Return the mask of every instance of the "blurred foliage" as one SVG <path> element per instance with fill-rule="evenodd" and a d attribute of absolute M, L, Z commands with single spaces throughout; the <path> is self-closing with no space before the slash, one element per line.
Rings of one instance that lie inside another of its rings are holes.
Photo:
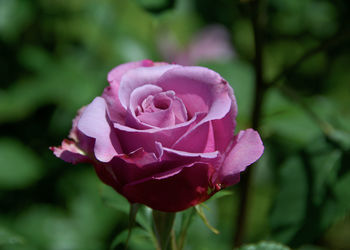
<path fill-rule="evenodd" d="M 159 45 L 159 38 L 170 33 L 184 49 L 199 30 L 213 24 L 220 24 L 229 31 L 235 57 L 229 61 L 204 61 L 199 64 L 214 69 L 228 80 L 234 89 L 239 108 L 238 129 L 250 127 L 250 117 L 254 95 L 254 40 L 249 1 L 207 0 L 76 0 L 69 1 L 51 0 L 0 0 L 0 248 L 5 250 L 30 249 L 56 250 L 95 249 L 121 249 L 127 236 L 129 206 L 126 200 L 98 181 L 92 166 L 84 165 L 71 166 L 54 157 L 48 149 L 49 145 L 57 145 L 67 134 L 76 111 L 101 93 L 106 84 L 106 74 L 113 67 L 124 62 L 143 59 L 163 60 Z M 265 144 L 265 153 L 254 170 L 254 179 L 249 204 L 246 244 L 239 249 L 288 249 L 285 245 L 301 250 L 350 249 L 350 91 L 349 2 L 340 0 L 265 0 L 265 20 L 264 79 L 273 84 L 266 93 L 260 130 Z M 198 215 L 192 218 L 185 249 L 231 249 L 235 230 L 239 184 L 219 198 L 209 200 L 203 209 L 207 222 L 220 231 L 218 235 L 213 234 Z M 152 249 L 152 227 L 149 222 L 151 210 L 142 206 L 138 214 L 129 249 Z M 181 232 L 181 220 L 188 219 L 188 211 L 179 213 L 175 223 L 177 232 Z M 295 66 L 299 59 L 313 50 L 311 54 Z M 273 82 L 283 71 L 288 72 Z"/>

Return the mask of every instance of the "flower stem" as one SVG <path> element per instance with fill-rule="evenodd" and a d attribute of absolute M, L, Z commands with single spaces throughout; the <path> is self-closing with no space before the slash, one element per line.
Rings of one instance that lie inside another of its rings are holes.
<path fill-rule="evenodd" d="M 254 69 L 255 67 L 255 95 L 253 108 L 251 118 L 252 124 L 252 128 L 256 130 L 259 128 L 261 118 L 262 110 L 262 106 L 266 89 L 266 85 L 263 78 L 263 39 L 264 17 L 264 4 L 262 0 L 252 0 L 251 5 L 251 18 L 253 27 L 255 48 Z M 249 199 L 249 192 L 252 173 L 252 166 L 242 175 L 240 186 L 240 199 L 238 211 L 238 216 L 236 222 L 236 231 L 234 239 L 234 246 L 240 246 L 243 242 L 245 235 L 246 221 L 247 215 L 247 211 Z"/>
<path fill-rule="evenodd" d="M 152 213 L 153 214 L 154 228 L 155 233 L 158 243 L 158 247 L 157 249 L 161 250 L 165 250 L 169 249 L 170 244 L 171 234 L 175 218 L 176 213 L 172 213 L 162 212 L 157 210 L 153 210 Z"/>

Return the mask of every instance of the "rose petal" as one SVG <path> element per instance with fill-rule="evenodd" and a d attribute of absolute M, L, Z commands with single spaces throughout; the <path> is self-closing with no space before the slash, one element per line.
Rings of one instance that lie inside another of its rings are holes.
<path fill-rule="evenodd" d="M 203 124 L 199 126 L 195 126 L 196 129 L 191 129 L 177 140 L 172 147 L 173 149 L 194 153 L 205 152 L 211 152 L 215 151 L 215 140 L 213 131 L 213 127 L 211 121 L 208 122 Z"/>
<path fill-rule="evenodd" d="M 168 212 L 174 212 L 182 210 L 207 200 L 210 196 L 207 192 L 209 185 L 210 165 L 203 163 L 194 163 L 189 165 L 183 166 L 181 170 L 177 169 L 167 175 L 163 175 L 163 178 L 153 177 L 149 178 L 133 183 L 131 183 L 123 187 L 122 194 L 126 196 L 130 202 L 141 203 L 158 210 Z"/>
<path fill-rule="evenodd" d="M 186 107 L 187 111 L 191 117 L 197 112 L 209 112 L 210 116 L 207 120 L 219 119 L 225 116 L 230 109 L 231 101 L 230 97 L 228 93 L 229 89 L 225 80 L 224 82 L 220 75 L 213 71 L 203 67 L 189 67 L 176 67 L 164 73 L 157 83 L 164 91 L 169 90 L 173 90 L 178 98 L 180 98 Z"/>
<path fill-rule="evenodd" d="M 258 133 L 252 129 L 246 129 L 248 130 L 241 131 L 236 135 L 234 144 L 230 152 L 227 154 L 223 164 L 219 172 L 219 180 L 222 185 L 227 186 L 235 184 L 239 179 L 236 174 L 238 174 L 246 169 L 246 167 L 258 160 L 264 151 L 264 147 Z"/>
<path fill-rule="evenodd" d="M 126 109 L 122 106 L 119 100 L 118 95 L 119 88 L 121 79 L 124 74 L 130 70 L 141 67 L 149 67 L 154 65 L 153 61 L 147 60 L 141 60 L 143 61 L 132 62 L 123 64 L 116 67 L 111 70 L 108 74 L 107 79 L 111 86 L 106 87 L 103 92 L 102 96 L 106 101 L 108 107 L 111 120 L 118 123 L 125 124 Z"/>
<path fill-rule="evenodd" d="M 63 139 L 61 146 L 57 147 L 50 147 L 50 150 L 52 150 L 56 157 L 60 158 L 65 161 L 74 164 L 84 162 L 88 162 L 89 158 L 83 153 L 81 149 L 79 149 L 74 141 L 69 140 L 65 139 L 64 141 Z"/>
<path fill-rule="evenodd" d="M 88 152 L 90 153 L 94 153 L 94 157 L 98 160 L 102 162 L 107 162 L 111 160 L 115 155 L 122 153 L 122 150 L 117 137 L 111 129 L 112 124 L 108 117 L 106 101 L 101 97 L 97 97 L 87 106 L 82 114 L 77 126 L 78 129 L 83 135 L 79 137 L 79 143 L 84 144 L 84 140 L 88 140 L 91 138 L 95 139 L 94 152 Z"/>
<path fill-rule="evenodd" d="M 131 152 L 139 148 L 139 147 L 143 147 L 147 152 L 156 152 L 155 142 L 157 141 L 166 147 L 171 147 L 175 142 L 179 138 L 184 134 L 204 117 L 204 114 L 198 113 L 190 120 L 172 127 L 161 128 L 157 128 L 142 130 L 136 129 L 116 123 L 114 123 L 114 127 L 117 135 L 124 151 L 125 152 Z"/>
<path fill-rule="evenodd" d="M 120 83 L 118 95 L 120 101 L 123 107 L 126 109 L 128 108 L 131 94 L 134 89 L 143 85 L 148 84 L 154 84 L 164 73 L 170 69 L 180 67 L 176 65 L 159 65 L 161 66 L 146 67 L 142 67 L 130 70 L 125 74 L 123 76 Z"/>
<path fill-rule="evenodd" d="M 135 68 L 142 67 L 148 67 L 153 66 L 153 62 L 150 60 L 146 60 L 148 59 L 144 60 L 122 64 L 112 69 L 108 74 L 107 79 L 109 83 L 112 83 L 114 80 L 116 83 L 120 82 L 121 79 L 124 74 L 128 71 Z"/>

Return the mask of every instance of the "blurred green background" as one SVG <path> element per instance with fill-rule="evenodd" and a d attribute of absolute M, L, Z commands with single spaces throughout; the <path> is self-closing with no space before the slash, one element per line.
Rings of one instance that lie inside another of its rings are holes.
<path fill-rule="evenodd" d="M 254 98 L 254 43 L 249 0 L 70 0 L 0 0 L 0 249 L 51 250 L 89 250 L 108 249 L 117 235 L 124 234 L 128 224 L 127 201 L 99 182 L 91 166 L 83 164 L 72 166 L 54 157 L 47 147 L 59 144 L 67 135 L 77 110 L 102 92 L 107 83 L 106 76 L 109 70 L 121 63 L 148 58 L 157 61 L 172 61 L 206 66 L 220 73 L 234 88 L 239 108 L 238 129 L 251 127 L 251 115 Z M 263 105 L 260 131 L 265 145 L 265 153 L 254 168 L 248 208 L 248 222 L 245 243 L 255 243 L 265 240 L 278 242 L 299 249 L 350 249 L 350 58 L 350 4 L 344 0 L 265 0 L 263 12 L 264 33 L 263 72 L 265 82 L 274 84 L 266 91 Z M 210 199 L 204 209 L 210 223 L 221 232 L 217 235 L 213 234 L 197 216 L 190 228 L 186 249 L 232 249 L 240 186 L 236 185 L 223 197 Z M 152 249 L 145 232 L 148 210 L 144 208 L 132 239 L 131 249 Z M 226 49 L 211 56 L 201 54 L 188 56 L 199 47 L 204 35 L 217 41 L 198 51 L 209 52 L 216 46 Z M 207 27 L 216 27 L 223 36 L 208 32 Z M 283 77 L 276 78 L 284 70 Z"/>

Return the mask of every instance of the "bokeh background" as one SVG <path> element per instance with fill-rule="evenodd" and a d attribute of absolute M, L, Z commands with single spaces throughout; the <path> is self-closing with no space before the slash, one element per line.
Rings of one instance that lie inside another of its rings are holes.
<path fill-rule="evenodd" d="M 67 135 L 77 110 L 102 92 L 107 83 L 106 76 L 109 70 L 120 63 L 148 58 L 157 61 L 165 61 L 206 66 L 220 73 L 234 88 L 239 108 L 238 129 L 252 127 L 251 115 L 254 101 L 255 71 L 253 61 L 255 50 L 251 5 L 252 0 L 69 0 L 0 0 L 0 249 L 9 250 L 99 250 L 117 246 L 128 225 L 128 206 L 127 201 L 99 182 L 91 166 L 83 164 L 72 166 L 54 157 L 47 147 L 59 144 Z M 255 243 L 265 240 L 281 243 L 293 248 L 307 250 L 338 249 L 350 249 L 350 45 L 350 8 L 347 0 L 265 0 L 260 8 L 263 28 L 263 77 L 269 88 L 265 91 L 259 130 L 266 148 L 263 156 L 253 168 L 247 210 L 247 224 L 244 243 Z M 203 209 L 209 221 L 220 233 L 216 236 L 197 215 L 190 227 L 186 249 L 233 249 L 241 184 L 232 188 L 219 197 L 214 196 Z M 152 249 L 152 243 L 147 234 L 147 209 L 143 210 L 132 238 L 130 249 Z"/>

